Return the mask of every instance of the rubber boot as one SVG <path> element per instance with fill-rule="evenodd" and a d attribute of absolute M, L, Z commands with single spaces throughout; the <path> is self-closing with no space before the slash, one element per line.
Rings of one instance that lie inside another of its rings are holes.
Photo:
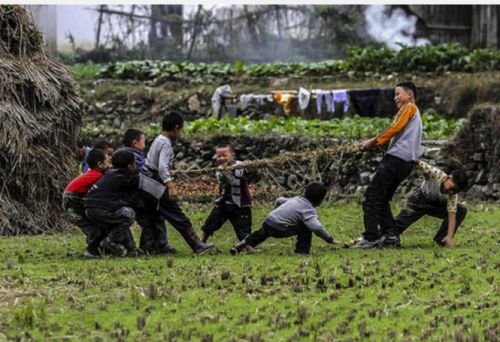
<path fill-rule="evenodd" d="M 197 235 L 193 228 L 191 226 L 190 228 L 180 232 L 182 236 L 185 240 L 188 245 L 192 248 L 193 252 L 197 254 L 201 254 L 213 248 L 215 248 L 215 244 L 213 243 L 203 243 Z"/>

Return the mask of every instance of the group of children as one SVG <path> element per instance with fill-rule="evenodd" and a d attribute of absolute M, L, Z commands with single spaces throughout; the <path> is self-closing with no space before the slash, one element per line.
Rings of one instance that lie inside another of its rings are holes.
<path fill-rule="evenodd" d="M 277 198 L 275 209 L 268 214 L 259 230 L 252 232 L 251 196 L 245 170 L 237 167 L 229 171 L 225 167 L 240 164 L 235 158 L 234 148 L 230 143 L 218 145 L 214 151 L 220 170 L 215 174 L 219 185 L 219 195 L 203 226 L 201 240 L 197 235 L 191 222 L 177 202 L 178 193 L 172 177 L 173 147 L 181 137 L 184 123 L 182 115 L 171 111 L 163 118 L 161 134 L 154 140 L 145 158 L 143 154 L 145 147 L 145 136 L 140 130 L 130 129 L 124 135 L 122 147 L 114 153 L 109 143 L 101 142 L 92 149 L 79 149 L 83 172 L 66 187 L 63 197 L 63 206 L 71 223 L 78 225 L 87 237 L 86 257 L 98 257 L 103 254 L 136 256 L 141 253 L 156 254 L 175 253 L 176 249 L 169 244 L 165 221 L 178 231 L 194 252 L 198 254 L 214 249 L 215 245 L 206 241 L 229 220 L 233 227 L 239 242 L 230 249 L 231 254 L 250 251 L 270 237 L 281 238 L 296 236 L 295 253 L 309 255 L 313 233 L 330 244 L 338 245 L 343 244 L 332 237 L 320 221 L 316 208 L 322 203 L 327 193 L 327 187 L 321 182 L 313 182 L 307 185 L 304 195 L 291 198 Z M 370 248 L 382 246 L 400 246 L 400 235 L 424 214 L 442 218 L 443 222 L 434 239 L 438 244 L 453 247 L 453 236 L 466 215 L 466 208 L 457 202 L 457 193 L 467 188 L 467 178 L 463 170 L 455 170 L 449 175 L 418 159 L 421 153 L 422 125 L 419 110 L 415 103 L 416 89 L 411 81 L 396 85 L 395 95 L 398 111 L 391 126 L 376 137 L 361 143 L 360 147 L 365 150 L 389 143 L 388 148 L 365 194 L 363 204 L 365 230 L 361 238 L 345 243 L 344 246 L 355 248 Z M 409 197 L 408 202 L 397 218 L 393 217 L 389 203 L 398 186 L 416 166 L 426 180 Z M 138 249 L 130 229 L 135 220 L 142 229 Z"/>
<path fill-rule="evenodd" d="M 95 148 L 85 151 L 79 150 L 79 157 L 84 158 L 89 170 L 77 177 L 67 186 L 63 195 L 63 206 L 67 213 L 70 221 L 80 227 L 87 237 L 87 246 L 86 257 L 97 257 L 103 254 L 136 256 L 141 253 L 156 254 L 175 253 L 176 251 L 168 242 L 165 221 L 169 222 L 182 236 L 196 254 L 202 253 L 215 247 L 214 243 L 204 243 L 197 235 L 190 220 L 184 213 L 177 202 L 177 191 L 171 176 L 171 168 L 174 154 L 172 147 L 181 136 L 184 120 L 178 112 L 172 112 L 163 117 L 163 132 L 154 140 L 146 158 L 143 153 L 145 148 L 145 136 L 141 131 L 134 129 L 127 130 L 123 139 L 124 147 L 114 152 L 111 157 L 101 148 Z M 142 229 L 139 246 L 137 247 L 130 229 L 135 220 Z"/>

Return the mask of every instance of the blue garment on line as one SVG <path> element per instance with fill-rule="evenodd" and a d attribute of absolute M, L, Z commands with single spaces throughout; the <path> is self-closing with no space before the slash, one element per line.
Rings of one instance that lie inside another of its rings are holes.
<path fill-rule="evenodd" d="M 348 111 L 349 107 L 349 102 L 347 92 L 346 90 L 336 90 L 332 91 L 332 103 L 331 108 L 332 106 L 332 111 L 335 112 L 335 103 L 339 102 L 344 104 L 343 105 L 343 109 L 344 113 Z"/>

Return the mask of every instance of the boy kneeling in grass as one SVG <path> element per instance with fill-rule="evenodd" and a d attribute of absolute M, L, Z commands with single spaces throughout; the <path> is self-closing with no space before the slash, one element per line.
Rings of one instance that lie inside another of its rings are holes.
<path fill-rule="evenodd" d="M 88 164 L 89 170 L 72 180 L 65 189 L 63 195 L 63 207 L 67 215 L 68 219 L 71 223 L 76 225 L 85 233 L 87 240 L 87 250 L 84 255 L 84 257 L 90 258 L 99 256 L 99 244 L 105 236 L 105 233 L 101 227 L 90 220 L 85 213 L 83 201 L 84 197 L 92 186 L 103 177 L 104 173 L 109 167 L 109 157 L 102 149 L 93 149 L 88 151 L 86 158 L 86 163 Z"/>
<path fill-rule="evenodd" d="M 341 242 L 334 239 L 321 223 L 319 219 L 316 207 L 320 205 L 326 196 L 327 189 L 323 183 L 319 182 L 311 182 L 306 188 L 304 196 L 298 196 L 291 198 L 277 198 L 276 204 L 279 206 L 271 212 L 266 218 L 261 229 L 250 234 L 242 241 L 238 244 L 230 249 L 230 253 L 234 255 L 239 253 L 247 246 L 255 247 L 270 237 L 281 238 L 297 236 L 297 241 L 295 249 L 295 253 L 299 255 L 306 255 L 310 253 L 312 234 L 314 232 L 318 236 L 330 244 L 341 244 Z"/>
<path fill-rule="evenodd" d="M 467 211 L 466 207 L 458 202 L 458 198 L 457 193 L 466 189 L 468 183 L 468 179 L 464 171 L 460 169 L 454 170 L 449 176 L 439 169 L 428 164 L 418 159 L 417 164 L 417 169 L 425 179 L 421 186 L 412 192 L 405 207 L 399 214 L 395 220 L 398 234 L 402 234 L 409 226 L 425 215 L 441 218 L 443 219 L 441 226 L 434 238 L 435 242 L 440 245 L 452 248 L 454 244 L 454 236 L 459 226 L 463 221 L 466 215 Z"/>
<path fill-rule="evenodd" d="M 138 256 L 138 251 L 136 248 L 134 239 L 130 230 L 135 218 L 135 212 L 130 206 L 129 202 L 132 192 L 138 188 L 139 176 L 135 173 L 136 167 L 134 155 L 132 152 L 123 149 L 115 152 L 112 157 L 112 161 L 113 167 L 97 182 L 91 187 L 84 200 L 85 212 L 89 219 L 98 224 L 106 225 L 110 234 L 101 242 L 100 247 L 105 251 L 117 256 L 123 256 L 125 252 L 130 256 Z"/>

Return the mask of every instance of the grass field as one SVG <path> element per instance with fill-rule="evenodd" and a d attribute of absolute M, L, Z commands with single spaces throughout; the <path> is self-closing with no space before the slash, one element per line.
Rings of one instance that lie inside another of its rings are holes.
<path fill-rule="evenodd" d="M 432 239 L 439 223 L 437 219 L 425 218 L 413 226 L 403 237 L 403 249 L 346 250 L 334 248 L 314 237 L 312 257 L 298 257 L 293 254 L 294 239 L 270 240 L 261 245 L 257 254 L 232 257 L 227 251 L 235 241 L 233 229 L 227 225 L 212 239 L 220 246 L 220 252 L 214 255 L 193 256 L 177 232 L 169 229 L 171 243 L 180 250 L 176 256 L 117 259 L 82 260 L 80 256 L 84 248 L 84 239 L 79 232 L 50 236 L 0 238 L 0 340 L 21 339 L 50 340 L 185 340 L 206 341 L 317 340 L 324 341 L 347 340 L 483 340 L 498 341 L 500 334 L 499 303 L 500 256 L 499 249 L 500 206 L 474 206 L 456 237 L 456 249 L 445 249 L 434 245 Z M 353 202 L 333 206 L 326 204 L 320 207 L 320 217 L 335 238 L 343 240 L 357 237 L 362 229 L 361 207 Z M 204 206 L 185 206 L 198 229 L 210 208 Z M 258 228 L 269 207 L 257 206 L 254 210 L 254 229 Z"/>

